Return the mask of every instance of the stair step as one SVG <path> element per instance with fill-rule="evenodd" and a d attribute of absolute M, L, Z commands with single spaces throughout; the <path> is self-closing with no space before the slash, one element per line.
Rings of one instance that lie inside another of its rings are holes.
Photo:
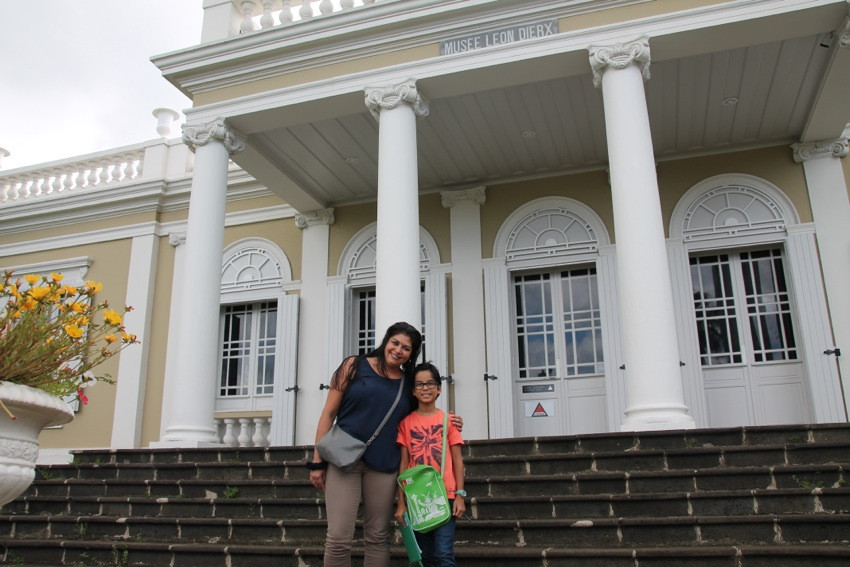
<path fill-rule="evenodd" d="M 824 545 L 783 545 L 774 547 L 737 545 L 690 547 L 627 547 L 619 549 L 600 548 L 574 549 L 558 546 L 507 548 L 484 547 L 456 549 L 457 564 L 470 567 L 652 567 L 845 567 L 850 561 L 850 548 L 845 545 Z M 30 542 L 11 542 L 3 548 L 5 562 L 20 567 L 55 565 L 130 565 L 136 567 L 158 567 L 162 565 L 177 567 L 321 567 L 324 546 L 301 546 L 183 545 L 131 542 L 122 543 L 100 542 L 59 542 L 43 540 Z M 402 547 L 394 544 L 391 548 L 391 567 L 407 567 L 406 553 Z M 352 567 L 362 567 L 363 549 L 356 545 L 352 551 Z"/>

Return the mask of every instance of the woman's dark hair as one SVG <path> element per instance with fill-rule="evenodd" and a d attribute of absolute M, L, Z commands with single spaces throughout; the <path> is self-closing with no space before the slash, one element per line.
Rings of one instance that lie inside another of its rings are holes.
<path fill-rule="evenodd" d="M 423 371 L 430 373 L 433 379 L 440 388 L 441 384 L 441 379 L 440 372 L 435 365 L 430 362 L 424 362 L 419 364 L 414 367 L 413 371 L 414 379 L 416 374 Z"/>
<path fill-rule="evenodd" d="M 340 384 L 350 385 L 356 374 L 356 370 L 362 360 L 367 357 L 378 358 L 378 368 L 382 375 L 386 375 L 385 349 L 390 339 L 394 336 L 402 334 L 411 339 L 411 349 L 410 356 L 401 368 L 404 374 L 404 378 L 411 386 L 416 362 L 420 355 L 422 343 L 422 335 L 415 327 L 405 322 L 396 322 L 388 328 L 381 343 L 373 351 L 353 357 L 353 361 L 343 376 L 343 369 L 348 358 L 344 361 L 334 373 L 330 386 L 335 389 L 341 389 Z"/>

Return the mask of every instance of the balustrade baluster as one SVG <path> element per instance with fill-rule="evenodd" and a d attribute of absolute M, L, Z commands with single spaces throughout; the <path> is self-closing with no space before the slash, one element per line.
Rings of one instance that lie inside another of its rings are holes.
<path fill-rule="evenodd" d="M 253 15 L 254 5 L 253 0 L 247 0 L 242 2 L 243 19 L 240 25 L 240 33 L 248 33 L 254 31 Z"/>
<path fill-rule="evenodd" d="M 109 170 L 108 172 L 109 164 L 106 162 L 101 162 L 100 167 L 97 178 L 97 185 L 105 184 L 108 183 L 109 175 Z"/>
<path fill-rule="evenodd" d="M 223 444 L 233 447 L 237 446 L 238 442 L 237 438 L 234 433 L 234 428 L 236 420 L 231 418 L 225 418 L 224 420 L 225 430 L 222 439 Z"/>
<path fill-rule="evenodd" d="M 319 9 L 321 14 L 323 15 L 331 13 L 334 9 L 333 4 L 331 0 L 322 0 L 319 5 Z"/>
<path fill-rule="evenodd" d="M 238 445 L 241 447 L 248 447 L 252 446 L 251 429 L 251 418 L 239 418 L 240 429 L 238 437 Z"/>
<path fill-rule="evenodd" d="M 291 4 L 291 0 L 283 0 L 283 6 L 281 11 L 278 16 L 281 25 L 287 25 L 292 23 L 294 18 L 292 12 Z"/>
<path fill-rule="evenodd" d="M 50 191 L 50 178 L 49 173 L 37 180 L 34 180 L 32 188 L 35 188 L 37 194 L 39 196 L 48 194 Z M 37 182 L 37 189 L 35 186 Z"/>
<path fill-rule="evenodd" d="M 62 175 L 61 171 L 57 172 L 52 172 L 48 190 L 48 193 L 52 194 L 60 191 L 62 187 L 61 180 Z"/>
<path fill-rule="evenodd" d="M 266 437 L 264 436 L 263 425 L 267 418 L 259 417 L 253 418 L 254 424 L 254 432 L 252 438 L 253 445 L 256 447 L 263 447 L 268 445 Z"/>
<path fill-rule="evenodd" d="M 260 19 L 260 24 L 262 29 L 273 27 L 274 23 L 273 18 L 271 14 L 272 10 L 272 0 L 262 0 L 263 10 L 263 14 Z"/>
<path fill-rule="evenodd" d="M 353 8 L 354 4 L 354 0 L 341 0 L 340 2 L 340 6 L 342 10 Z"/>
<path fill-rule="evenodd" d="M 313 10 L 312 6 L 309 1 L 304 0 L 301 5 L 299 10 L 299 14 L 302 20 L 307 20 L 313 18 Z"/>

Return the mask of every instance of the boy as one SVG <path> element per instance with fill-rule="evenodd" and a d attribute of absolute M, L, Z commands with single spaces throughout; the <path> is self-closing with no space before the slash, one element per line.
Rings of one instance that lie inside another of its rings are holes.
<path fill-rule="evenodd" d="M 401 421 L 398 428 L 397 442 L 401 447 L 401 459 L 400 472 L 415 465 L 428 464 L 439 470 L 442 458 L 443 412 L 436 407 L 435 403 L 441 392 L 441 378 L 438 370 L 432 363 L 421 363 L 414 368 L 414 396 L 418 402 L 418 408 Z M 448 523 L 428 533 L 415 533 L 421 551 L 424 567 L 454 567 L 455 519 L 463 516 L 465 512 L 464 468 L 461 451 L 463 440 L 459 431 L 450 421 L 446 444 L 447 451 L 443 479 L 449 499 L 452 503 L 452 517 Z M 398 505 L 395 517 L 401 523 L 407 509 L 404 494 L 399 487 L 398 496 Z"/>

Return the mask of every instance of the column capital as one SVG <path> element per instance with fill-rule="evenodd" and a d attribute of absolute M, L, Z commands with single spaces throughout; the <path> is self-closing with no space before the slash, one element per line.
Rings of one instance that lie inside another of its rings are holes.
<path fill-rule="evenodd" d="M 186 245 L 186 232 L 184 231 L 182 232 L 173 232 L 169 233 L 168 237 L 170 245 L 176 248 L 182 245 Z"/>
<path fill-rule="evenodd" d="M 442 205 L 444 208 L 448 209 L 461 202 L 471 202 L 478 205 L 483 205 L 486 201 L 486 188 L 482 186 L 463 190 L 445 191 L 441 191 Z"/>
<path fill-rule="evenodd" d="M 798 143 L 792 144 L 794 162 L 801 163 L 813 158 L 828 157 L 842 158 L 847 156 L 850 148 L 847 138 L 840 138 L 836 140 L 807 143 Z"/>
<path fill-rule="evenodd" d="M 426 117 L 429 113 L 429 102 L 419 93 L 414 79 L 409 79 L 401 83 L 377 87 L 365 87 L 365 103 L 377 121 L 382 110 L 395 108 L 402 103 L 409 103 L 417 117 Z"/>
<path fill-rule="evenodd" d="M 199 146 L 203 146 L 214 139 L 222 141 L 230 154 L 237 153 L 244 149 L 245 141 L 244 137 L 237 132 L 228 125 L 223 117 L 218 117 L 211 122 L 201 125 L 190 125 L 184 124 L 182 136 L 183 142 L 194 150 Z"/>
<path fill-rule="evenodd" d="M 839 45 L 843 48 L 850 49 L 850 15 L 845 19 L 843 27 L 839 33 Z"/>
<path fill-rule="evenodd" d="M 592 45 L 588 47 L 590 63 L 593 73 L 593 83 L 595 87 L 600 88 L 603 72 L 609 68 L 620 70 L 625 68 L 634 63 L 639 65 L 644 80 L 650 80 L 650 51 L 648 37 L 642 36 L 629 42 L 607 45 Z"/>
<path fill-rule="evenodd" d="M 306 213 L 299 213 L 295 215 L 295 224 L 297 228 L 302 230 L 311 226 L 322 225 L 331 225 L 335 223 L 334 211 L 333 207 L 327 209 L 319 210 Z"/>

